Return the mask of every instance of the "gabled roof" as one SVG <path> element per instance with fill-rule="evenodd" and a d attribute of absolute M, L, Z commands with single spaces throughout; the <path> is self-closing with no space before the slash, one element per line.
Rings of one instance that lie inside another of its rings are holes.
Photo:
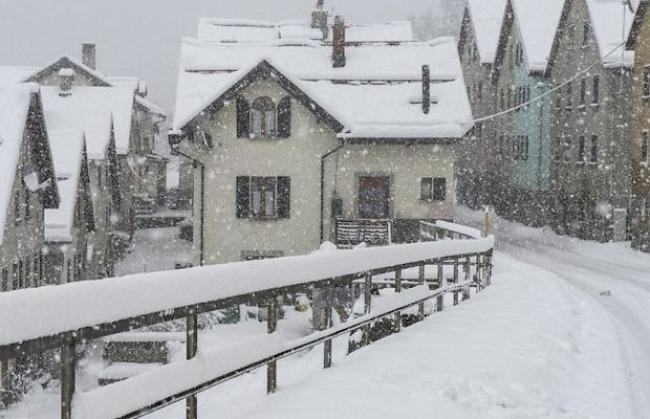
<path fill-rule="evenodd" d="M 499 38 L 506 5 L 506 0 L 467 0 L 466 7 L 466 13 L 468 13 L 469 21 L 473 28 L 476 37 L 476 41 L 481 64 L 491 64 L 495 61 Z"/>
<path fill-rule="evenodd" d="M 628 49 L 633 50 L 636 48 L 637 40 L 638 36 L 641 31 L 641 28 L 645 21 L 646 15 L 650 4 L 650 0 L 641 0 L 633 21 L 632 28 L 631 28 L 626 47 Z"/>
<path fill-rule="evenodd" d="M 518 25 L 529 70 L 533 72 L 542 72 L 546 69 L 551 52 L 555 33 L 557 31 L 564 3 L 564 0 L 545 0 L 541 2 L 538 0 L 510 0 L 511 2 L 515 19 Z"/>
<path fill-rule="evenodd" d="M 106 158 L 109 142 L 111 138 L 111 128 L 114 132 L 116 149 L 117 154 L 126 154 L 128 151 L 131 129 L 134 94 L 133 89 L 114 87 L 74 86 L 71 90 L 69 96 L 61 96 L 59 86 L 45 86 L 41 87 L 48 131 L 76 131 L 85 133 L 88 151 L 88 155 L 91 160 L 100 160 Z"/>
<path fill-rule="evenodd" d="M 18 84 L 11 86 L 6 86 L 0 90 L 0 243 L 2 242 L 10 204 L 12 199 L 12 192 L 19 163 L 29 116 L 32 111 L 42 115 L 41 104 L 39 99 L 38 86 L 33 84 Z M 52 178 L 53 174 L 51 156 L 46 134 L 43 127 L 38 127 L 44 131 L 35 134 L 43 134 L 42 141 L 35 144 L 33 150 L 36 155 L 40 183 Z M 44 202 L 46 208 L 55 208 L 58 204 L 59 198 L 56 184 L 50 184 L 45 191 Z M 33 106 L 39 108 L 34 110 Z"/>
<path fill-rule="evenodd" d="M 58 209 L 49 209 L 45 211 L 45 242 L 70 242 L 73 238 L 74 220 L 79 188 L 79 184 L 82 180 L 81 174 L 83 167 L 87 162 L 84 151 L 86 143 L 82 131 L 61 131 L 49 130 L 49 137 L 52 153 L 57 184 L 61 200 Z"/>
<path fill-rule="evenodd" d="M 472 118 L 454 38 L 443 38 L 427 42 L 383 43 L 379 42 L 355 43 L 346 45 L 346 66 L 334 69 L 331 62 L 332 48 L 328 43 L 297 39 L 266 42 L 217 42 L 185 38 L 182 48 L 173 130 L 187 129 L 187 124 L 224 94 L 231 95 L 233 88 L 264 62 L 285 78 L 313 103 L 319 106 L 339 124 L 347 128 L 346 136 L 361 135 L 378 135 L 377 129 L 394 138 L 410 137 L 415 134 L 426 137 L 461 136 L 471 127 Z M 430 66 L 432 77 L 431 87 L 433 102 L 430 114 L 426 115 L 421 111 L 421 74 L 423 63 Z"/>
<path fill-rule="evenodd" d="M 44 76 L 65 68 L 72 68 L 76 73 L 85 75 L 87 77 L 92 80 L 95 86 L 111 86 L 111 85 L 106 78 L 106 76 L 99 72 L 88 67 L 81 62 L 72 57 L 67 55 L 64 55 L 53 62 L 45 66 L 40 70 L 33 74 L 25 81 L 28 82 L 40 82 L 42 77 Z"/>

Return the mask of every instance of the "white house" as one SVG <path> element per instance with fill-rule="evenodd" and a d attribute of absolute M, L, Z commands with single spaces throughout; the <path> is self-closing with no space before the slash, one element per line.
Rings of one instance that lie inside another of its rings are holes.
<path fill-rule="evenodd" d="M 332 28 L 324 24 L 328 19 L 322 10 L 315 11 L 312 26 L 296 22 L 277 24 L 266 22 L 201 19 L 198 38 L 183 40 L 173 135 L 169 139 L 175 151 L 194 161 L 194 234 L 197 265 L 307 253 L 327 239 L 345 247 L 363 241 L 375 243 L 413 239 L 418 220 L 452 219 L 455 197 L 455 145 L 472 127 L 472 117 L 455 42 L 451 37 L 427 42 L 415 42 L 403 23 L 364 27 L 348 26 L 338 16 Z"/>

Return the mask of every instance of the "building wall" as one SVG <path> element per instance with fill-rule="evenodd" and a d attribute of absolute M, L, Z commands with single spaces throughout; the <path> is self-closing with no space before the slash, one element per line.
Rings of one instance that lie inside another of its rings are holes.
<path fill-rule="evenodd" d="M 496 133 L 493 121 L 484 121 L 476 124 L 474 129 L 465 137 L 458 147 L 458 197 L 460 202 L 475 208 L 484 204 L 491 204 L 494 198 L 493 193 L 496 174 Z M 475 119 L 490 115 L 494 112 L 496 104 L 496 92 L 492 77 L 492 65 L 482 63 L 476 43 L 476 36 L 468 9 L 466 7 L 458 48 L 465 81 L 473 113 Z"/>
<path fill-rule="evenodd" d="M 637 37 L 637 43 L 635 51 L 635 62 L 632 85 L 632 113 L 633 117 L 631 137 L 632 183 L 631 187 L 633 196 L 632 231 L 633 246 L 642 250 L 650 252 L 650 162 L 641 160 L 641 143 L 644 132 L 650 132 L 650 99 L 644 96 L 643 88 L 644 82 L 644 68 L 650 65 L 650 13 L 646 12 L 645 18 Z"/>
<path fill-rule="evenodd" d="M 12 198 L 8 209 L 2 242 L 0 246 L 0 291 L 6 291 L 21 288 L 28 288 L 42 285 L 41 276 L 41 254 L 44 237 L 44 210 L 42 198 L 38 193 L 29 193 L 30 217 L 26 218 L 24 198 L 25 194 L 28 190 L 22 180 L 21 169 L 22 165 L 31 160 L 31 138 L 27 129 L 23 138 L 20 161 L 20 165 L 17 169 L 12 190 Z M 20 193 L 19 212 L 16 212 L 16 193 Z M 36 264 L 37 270 L 33 270 Z M 23 275 L 18 276 L 21 271 Z"/>
<path fill-rule="evenodd" d="M 551 154 L 554 158 L 551 170 L 551 187 L 554 195 L 552 222 L 559 231 L 587 239 L 606 240 L 615 238 L 612 227 L 611 209 L 618 208 L 627 212 L 629 202 L 630 150 L 629 132 L 630 114 L 630 79 L 629 72 L 597 65 L 585 75 L 587 90 L 585 106 L 580 106 L 580 78 L 572 83 L 571 104 L 567 103 L 568 92 L 566 87 L 554 95 Z M 551 71 L 551 80 L 554 87 L 559 85 L 600 59 L 599 50 L 591 28 L 587 45 L 583 46 L 583 25 L 590 20 L 585 0 L 577 0 L 572 3 L 560 38 L 557 56 Z M 579 136 L 585 136 L 585 156 L 589 158 L 592 135 L 598 135 L 597 163 L 579 161 Z M 599 102 L 593 105 L 593 78 L 599 76 Z M 567 27 L 575 28 L 572 32 Z"/>
<path fill-rule="evenodd" d="M 94 211 L 95 231 L 89 235 L 89 245 L 92 246 L 92 257 L 89 263 L 89 270 L 88 275 L 89 279 L 94 279 L 103 278 L 110 275 L 112 271 L 114 262 L 111 247 L 110 235 L 112 230 L 111 221 L 112 204 L 111 199 L 111 192 L 112 188 L 108 182 L 108 160 L 91 160 L 89 163 L 89 173 L 92 202 Z"/>
<path fill-rule="evenodd" d="M 323 240 L 334 240 L 334 225 L 331 215 L 332 197 L 343 198 L 343 218 L 358 219 L 358 178 L 364 175 L 386 175 L 391 177 L 391 217 L 402 219 L 452 219 L 455 199 L 455 148 L 451 145 L 406 145 L 395 142 L 388 144 L 347 144 L 334 153 L 340 145 L 333 130 L 323 124 L 306 108 L 297 101 L 292 100 L 292 133 L 290 138 L 269 140 L 236 138 L 236 105 L 233 100 L 215 114 L 200 123 L 200 128 L 211 135 L 217 145 L 212 150 L 194 149 L 186 143 L 185 153 L 193 155 L 203 163 L 195 168 L 194 201 L 194 221 L 195 265 L 200 263 L 200 252 L 203 247 L 205 264 L 240 261 L 245 253 L 256 252 L 261 254 L 290 256 L 307 253 L 318 248 L 321 242 L 321 157 L 331 152 L 324 165 Z M 291 214 L 289 219 L 268 220 L 240 219 L 236 218 L 236 180 L 238 176 L 289 176 L 291 180 Z M 440 203 L 419 201 L 421 177 L 445 177 L 447 181 L 447 201 Z M 250 102 L 262 95 L 272 98 L 276 103 L 286 95 L 284 89 L 274 81 L 261 80 L 240 92 Z"/>

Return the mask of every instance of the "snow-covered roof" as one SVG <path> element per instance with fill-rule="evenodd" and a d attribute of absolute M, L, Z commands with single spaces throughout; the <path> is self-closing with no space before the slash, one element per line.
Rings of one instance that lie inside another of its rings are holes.
<path fill-rule="evenodd" d="M 128 88 L 113 87 L 73 86 L 69 96 L 61 96 L 59 86 L 43 86 L 41 89 L 48 132 L 53 131 L 81 131 L 85 133 L 89 158 L 93 160 L 105 159 L 110 137 L 112 121 L 114 127 L 116 150 L 117 154 L 126 154 L 128 150 L 130 137 L 134 96 L 133 90 Z"/>
<path fill-rule="evenodd" d="M 16 66 L 0 66 L 0 88 L 2 88 L 13 85 L 17 83 L 21 83 L 37 72 L 40 69 L 36 67 Z"/>
<path fill-rule="evenodd" d="M 471 126 L 471 113 L 454 38 L 442 38 L 428 42 L 411 42 L 392 45 L 369 43 L 350 45 L 346 47 L 347 64 L 342 68 L 333 68 L 331 60 L 332 47 L 325 43 L 306 40 L 235 43 L 204 42 L 196 39 L 185 39 L 182 46 L 175 115 L 173 129 L 180 130 L 211 103 L 217 99 L 262 61 L 270 63 L 352 132 L 348 135 L 374 135 L 382 123 L 381 137 L 404 137 L 416 134 L 420 137 L 462 136 Z M 432 80 L 432 96 L 438 99 L 428 115 L 424 115 L 416 99 L 421 96 L 421 68 L 424 63 L 430 65 Z"/>
<path fill-rule="evenodd" d="M 553 43 L 555 34 L 557 30 L 562 12 L 564 0 L 545 0 L 541 2 L 538 0 L 512 0 L 513 9 L 523 43 L 523 46 L 528 63 L 529 70 L 534 71 L 544 71 L 547 66 Z"/>
<path fill-rule="evenodd" d="M 82 164 L 84 137 L 82 131 L 67 131 L 47 130 L 51 148 L 57 184 L 60 196 L 59 209 L 45 209 L 45 242 L 70 242 L 73 238 L 74 216 Z"/>
<path fill-rule="evenodd" d="M 506 0 L 467 0 L 467 5 L 474 30 L 481 63 L 486 64 L 492 64 L 495 60 L 502 23 L 505 11 Z"/>
<path fill-rule="evenodd" d="M 634 60 L 634 51 L 625 51 L 625 44 L 628 38 L 634 20 L 635 12 L 639 6 L 640 0 L 629 0 L 634 10 L 635 11 L 631 11 L 626 3 L 620 0 L 587 0 L 587 4 L 589 9 L 594 35 L 597 41 L 601 57 L 603 57 L 605 66 L 613 67 L 622 66 L 629 66 L 633 64 Z"/>
<path fill-rule="evenodd" d="M 354 24 L 346 26 L 346 42 L 358 43 L 359 42 L 409 42 L 415 40 L 412 24 L 410 21 L 396 21 L 392 22 L 388 22 L 368 25 Z M 329 30 L 329 41 L 332 41 L 333 31 Z"/>

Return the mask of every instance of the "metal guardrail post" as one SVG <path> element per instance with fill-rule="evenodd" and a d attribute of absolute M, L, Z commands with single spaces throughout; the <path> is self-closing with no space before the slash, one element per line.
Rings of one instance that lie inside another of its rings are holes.
<path fill-rule="evenodd" d="M 454 258 L 453 267 L 453 281 L 456 285 L 459 281 L 459 261 L 457 257 Z M 458 290 L 454 290 L 453 295 L 453 303 L 454 305 L 458 305 L 459 299 L 459 292 Z"/>
<path fill-rule="evenodd" d="M 364 296 L 364 314 L 369 314 L 371 310 L 372 296 L 372 275 L 369 273 L 365 273 Z M 365 346 L 370 343 L 370 337 L 372 326 L 373 325 L 369 325 L 364 328 L 363 339 L 363 345 Z"/>
<path fill-rule="evenodd" d="M 267 323 L 267 333 L 270 334 L 274 333 L 277 327 L 278 313 L 278 303 L 276 297 L 272 297 L 268 302 Z M 275 392 L 277 388 L 277 361 L 271 361 L 267 366 L 267 393 L 270 394 Z"/>
<path fill-rule="evenodd" d="M 467 256 L 465 262 L 465 280 L 466 282 L 470 282 L 471 278 L 471 260 L 470 256 Z M 468 285 L 467 290 L 467 292 L 463 294 L 463 301 L 470 298 L 471 294 L 471 286 Z"/>
<path fill-rule="evenodd" d="M 425 274 L 425 265 L 421 265 L 420 267 L 419 265 L 419 270 L 418 281 L 419 285 L 424 285 L 426 281 Z M 425 306 L 423 302 L 419 304 L 418 309 L 418 317 L 421 322 L 424 319 L 425 315 L 424 311 L 425 307 Z"/>
<path fill-rule="evenodd" d="M 438 288 L 440 288 L 444 287 L 444 271 L 443 260 L 438 260 L 437 270 L 438 278 Z M 436 309 L 436 311 L 440 312 L 443 311 L 444 299 L 444 295 L 440 294 L 437 298 Z"/>
<path fill-rule="evenodd" d="M 491 249 L 487 252 L 486 261 L 486 267 L 487 271 L 486 276 L 486 286 L 490 286 L 491 284 L 492 273 L 493 267 L 492 262 L 493 254 L 493 250 Z"/>
<path fill-rule="evenodd" d="M 478 253 L 476 255 L 476 265 L 475 272 L 474 281 L 476 284 L 477 292 L 481 291 L 483 287 L 482 274 L 483 269 L 482 266 L 482 254 Z"/>
<path fill-rule="evenodd" d="M 402 270 L 398 268 L 395 272 L 395 293 L 401 293 L 402 289 Z M 395 333 L 399 333 L 401 330 L 401 312 L 395 312 L 393 330 Z"/>
<path fill-rule="evenodd" d="M 326 329 L 330 328 L 332 325 L 332 317 L 333 289 L 331 285 L 326 289 L 325 323 Z M 326 369 L 331 367 L 332 363 L 332 341 L 333 340 L 329 339 L 324 342 L 324 368 Z"/>
<path fill-rule="evenodd" d="M 76 348 L 76 342 L 77 338 L 74 332 L 66 335 L 63 339 L 61 344 L 60 353 L 61 383 L 61 419 L 72 419 L 72 403 L 75 390 Z"/>
<path fill-rule="evenodd" d="M 198 349 L 198 317 L 196 309 L 189 309 L 186 319 L 186 359 L 191 359 L 195 357 Z M 186 398 L 186 419 L 198 419 L 198 399 L 197 395 L 192 395 Z"/>

